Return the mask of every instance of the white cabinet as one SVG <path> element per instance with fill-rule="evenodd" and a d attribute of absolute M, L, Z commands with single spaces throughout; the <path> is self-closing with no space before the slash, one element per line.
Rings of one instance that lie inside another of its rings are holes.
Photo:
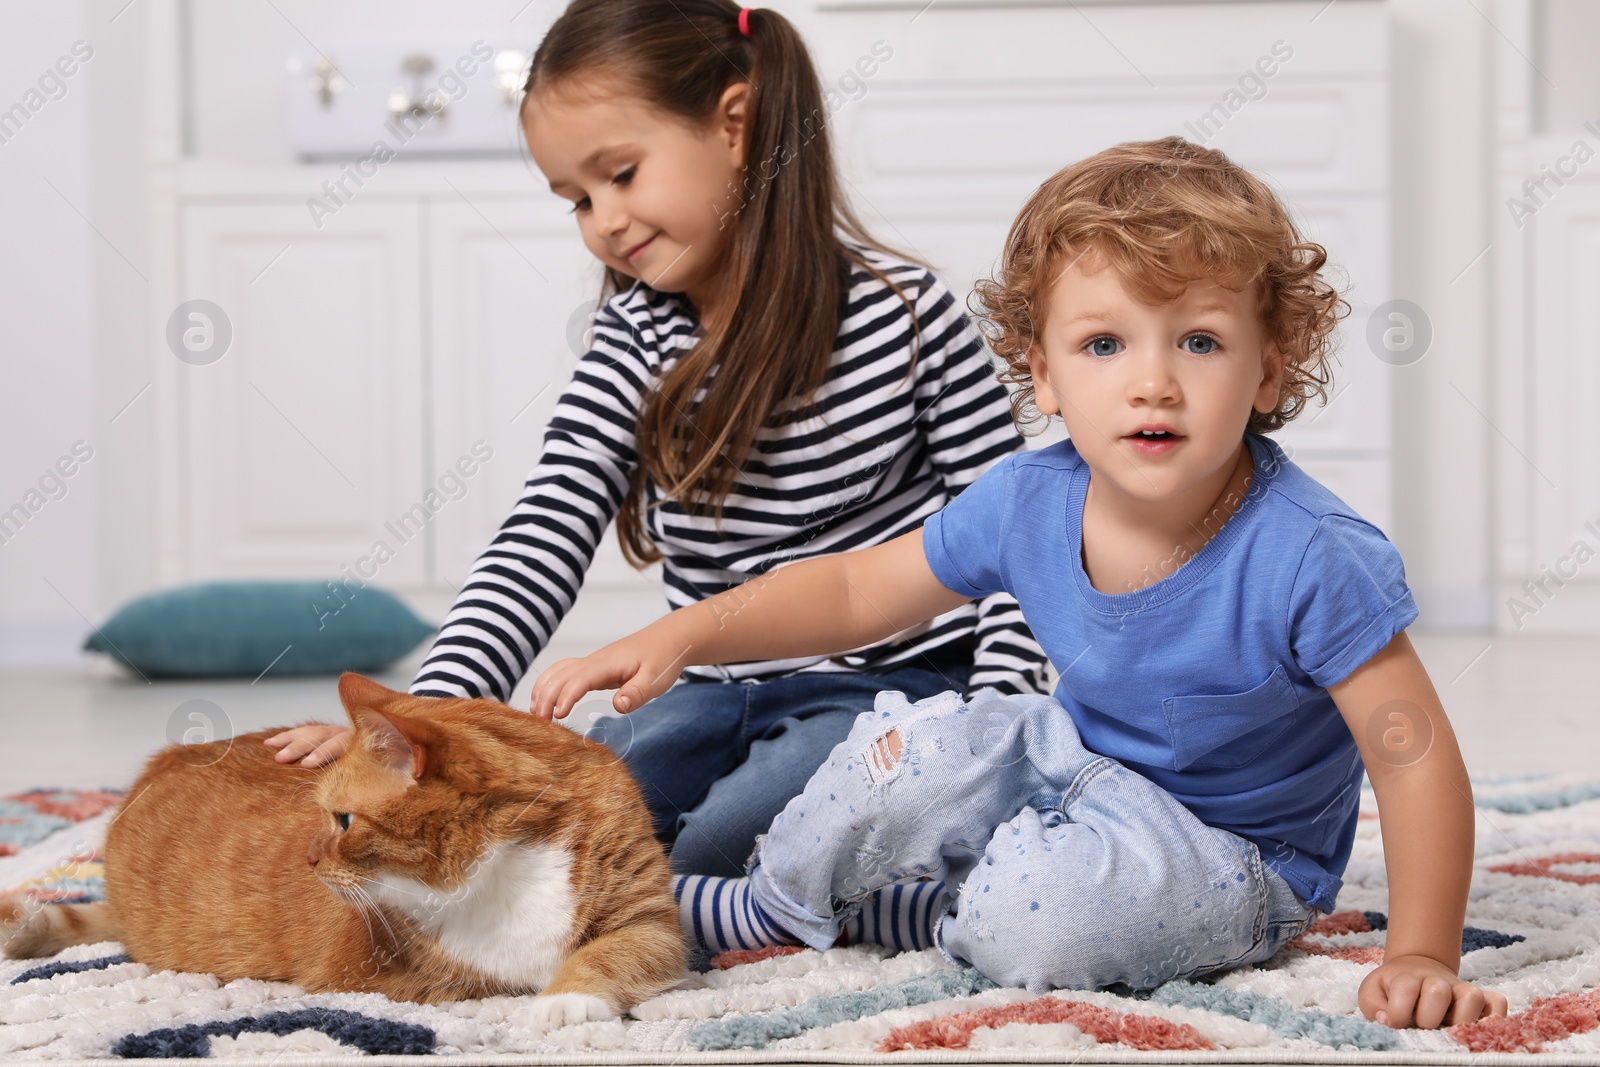
<path fill-rule="evenodd" d="M 426 613 L 441 619 L 470 568 L 509 514 L 540 454 L 545 426 L 575 366 L 598 295 L 599 271 L 562 204 L 538 192 L 440 195 L 420 187 L 401 201 L 348 203 L 318 228 L 301 200 L 200 201 L 179 207 L 183 236 L 180 299 L 208 299 L 224 310 L 233 338 L 223 357 L 204 364 L 181 363 L 172 381 L 179 418 L 178 463 L 182 580 L 252 577 L 360 578 L 406 593 Z M 658 582 L 630 568 L 610 535 L 598 550 L 567 636 L 586 642 L 608 639 L 614 618 L 653 618 L 665 605 Z"/>
<path fill-rule="evenodd" d="M 1528 551 L 1527 561 L 1503 576 L 1503 606 L 1496 616 L 1503 629 L 1574 633 L 1600 633 L 1600 448 L 1594 444 L 1594 398 L 1600 397 L 1600 284 L 1600 180 L 1573 181 L 1549 198 L 1527 225 L 1531 270 L 1528 275 L 1529 339 L 1525 379 L 1527 423 L 1520 447 L 1503 458 L 1516 472 L 1511 484 L 1523 493 L 1520 517 Z M 1548 160 L 1571 146 L 1551 140 L 1541 145 Z"/>
<path fill-rule="evenodd" d="M 1534 283 L 1530 288 L 1532 308 L 1532 351 L 1537 354 L 1539 372 L 1532 380 L 1534 418 L 1527 466 L 1534 492 L 1535 549 L 1540 558 L 1552 561 L 1569 550 L 1576 539 L 1589 541 L 1591 555 L 1600 550 L 1600 537 L 1593 528 L 1600 525 L 1600 448 L 1595 447 L 1593 398 L 1600 397 L 1600 260 L 1600 181 L 1591 180 L 1571 184 L 1541 210 L 1534 222 Z M 1599 566 L 1583 575 L 1589 583 L 1600 582 Z"/>
<path fill-rule="evenodd" d="M 1593 66 L 1584 35 L 1594 13 L 1587 4 L 1536 5 L 1532 0 L 1500 0 L 1498 18 L 1507 42 L 1526 53 L 1541 36 L 1547 57 L 1561 65 L 1549 75 L 1531 70 L 1517 53 L 1496 56 L 1494 264 L 1498 289 L 1492 406 L 1482 414 L 1493 428 L 1496 553 L 1494 623 L 1499 634 L 1600 635 L 1600 449 L 1593 440 L 1595 406 L 1600 394 L 1600 243 L 1600 179 L 1595 161 L 1600 134 L 1581 110 L 1584 89 L 1592 87 Z M 1571 91 L 1548 95 L 1542 78 Z"/>
<path fill-rule="evenodd" d="M 398 551 L 382 568 L 383 582 L 418 583 L 425 577 L 424 553 L 386 531 L 420 498 L 426 433 L 422 403 L 419 233 L 414 205 L 351 203 L 319 229 L 299 200 L 285 203 L 194 203 L 183 208 L 179 298 L 213 301 L 226 316 L 233 337 L 226 352 L 212 363 L 180 363 L 174 382 L 179 419 L 178 472 L 184 578 L 335 576 L 370 553 L 375 541 L 387 537 Z"/>

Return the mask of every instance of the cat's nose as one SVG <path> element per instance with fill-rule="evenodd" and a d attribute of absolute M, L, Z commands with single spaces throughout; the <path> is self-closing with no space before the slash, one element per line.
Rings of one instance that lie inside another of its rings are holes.
<path fill-rule="evenodd" d="M 310 868 L 315 868 L 319 861 L 319 859 L 315 852 L 308 852 L 306 859 Z"/>

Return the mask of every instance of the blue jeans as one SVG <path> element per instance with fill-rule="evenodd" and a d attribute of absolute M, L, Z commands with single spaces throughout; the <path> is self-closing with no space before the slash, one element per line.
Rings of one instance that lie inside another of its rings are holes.
<path fill-rule="evenodd" d="M 629 715 L 602 720 L 586 733 L 621 755 L 638 784 L 651 813 L 656 835 L 667 847 L 675 873 L 742 875 L 756 839 L 799 791 L 882 690 L 899 690 L 912 699 L 964 687 L 971 667 L 929 664 L 881 673 L 809 673 L 758 683 L 684 681 Z"/>
<path fill-rule="evenodd" d="M 951 961 L 976 967 L 995 982 L 1040 991 L 1050 988 L 1097 989 L 1118 984 L 1137 989 L 1264 960 L 1306 929 L 1319 914 L 1263 863 L 1256 844 L 1202 822 L 1163 789 L 1114 760 L 1085 749 L 1067 710 L 1048 696 L 1010 697 L 984 689 L 969 699 L 948 692 L 914 703 L 890 692 L 881 696 L 761 839 L 750 869 L 756 899 L 780 924 L 814 948 L 828 949 L 862 897 L 893 883 L 922 876 L 946 880 L 948 888 L 935 939 Z"/>

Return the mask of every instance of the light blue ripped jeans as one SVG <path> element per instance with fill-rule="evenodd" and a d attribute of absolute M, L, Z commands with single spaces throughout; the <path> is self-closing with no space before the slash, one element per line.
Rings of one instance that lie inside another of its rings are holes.
<path fill-rule="evenodd" d="M 1263 864 L 1256 844 L 1204 823 L 1164 790 L 1122 764 L 1084 749 L 1068 711 L 1050 696 L 1007 696 L 987 689 L 966 700 L 950 692 L 910 703 L 899 693 L 885 691 L 773 823 L 751 857 L 752 890 L 763 909 L 812 948 L 829 948 L 863 896 L 900 880 L 938 878 L 951 887 L 935 937 L 950 961 L 975 967 L 997 983 L 1040 991 L 1051 988 L 1101 989 L 1118 983 L 1136 989 L 1264 960 L 1306 929 L 1319 914 Z M 897 759 L 884 739 L 892 730 L 902 745 Z"/>

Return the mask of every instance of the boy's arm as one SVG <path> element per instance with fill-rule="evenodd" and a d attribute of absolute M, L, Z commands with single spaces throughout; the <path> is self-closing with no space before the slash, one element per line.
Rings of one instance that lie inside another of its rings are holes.
<path fill-rule="evenodd" d="M 1378 802 L 1389 885 L 1389 917 L 1384 963 L 1363 980 L 1357 998 L 1364 1015 L 1393 1027 L 1455 1025 L 1506 1012 L 1506 997 L 1458 979 L 1461 940 L 1474 851 L 1474 811 L 1470 785 L 1456 741 L 1436 692 L 1404 630 L 1362 666 L 1327 689 L 1355 738 Z"/>
<path fill-rule="evenodd" d="M 837 653 L 880 642 L 907 628 L 962 605 L 970 599 L 941 585 L 926 561 L 920 529 L 884 543 L 856 551 L 787 564 L 721 594 L 677 610 L 649 626 L 586 657 L 559 661 L 543 673 L 534 687 L 531 711 L 544 718 L 563 717 L 591 689 L 618 688 L 612 706 L 628 713 L 668 689 L 685 666 Z"/>

